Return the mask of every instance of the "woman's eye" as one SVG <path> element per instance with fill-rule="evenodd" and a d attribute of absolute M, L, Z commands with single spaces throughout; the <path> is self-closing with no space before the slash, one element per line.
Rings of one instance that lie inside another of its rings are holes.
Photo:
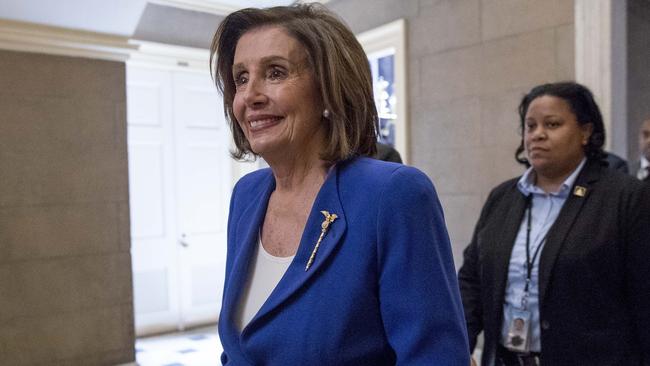
<path fill-rule="evenodd" d="M 278 68 L 274 68 L 269 71 L 269 78 L 275 80 L 284 78 L 286 74 L 284 71 L 284 70 Z"/>
<path fill-rule="evenodd" d="M 552 122 L 547 122 L 546 124 L 547 128 L 557 128 L 560 124 L 561 123 L 554 121 L 550 121 Z"/>
<path fill-rule="evenodd" d="M 244 74 L 238 74 L 240 75 L 236 75 L 234 79 L 235 85 L 238 86 L 242 85 L 246 83 L 248 79 L 246 75 Z"/>

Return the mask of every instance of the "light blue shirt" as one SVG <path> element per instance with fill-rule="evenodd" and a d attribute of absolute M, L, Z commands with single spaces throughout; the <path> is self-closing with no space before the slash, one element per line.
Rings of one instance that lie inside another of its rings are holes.
<path fill-rule="evenodd" d="M 547 233 L 555 221 L 561 209 L 571 192 L 570 191 L 579 173 L 586 162 L 586 157 L 563 183 L 557 192 L 547 193 L 534 184 L 535 179 L 532 167 L 527 170 L 517 183 L 518 189 L 526 196 L 532 195 L 532 220 L 530 236 L 530 255 L 531 259 L 539 246 L 539 252 L 534 259 L 527 301 L 527 310 L 531 312 L 530 335 L 530 350 L 534 352 L 541 352 L 538 285 L 539 261 Z M 505 300 L 503 308 L 503 321 L 501 335 L 501 343 L 506 344 L 508 330 L 511 319 L 511 308 L 522 309 L 522 302 L 527 274 L 526 261 L 527 212 L 525 212 L 513 247 L 508 269 L 508 278 L 505 293 Z"/>

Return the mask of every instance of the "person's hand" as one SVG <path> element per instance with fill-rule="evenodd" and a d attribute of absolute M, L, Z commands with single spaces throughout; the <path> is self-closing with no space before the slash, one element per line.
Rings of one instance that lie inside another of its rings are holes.
<path fill-rule="evenodd" d="M 471 361 L 470 366 L 477 366 L 477 363 L 473 357 L 474 356 L 471 356 L 470 361 Z"/>

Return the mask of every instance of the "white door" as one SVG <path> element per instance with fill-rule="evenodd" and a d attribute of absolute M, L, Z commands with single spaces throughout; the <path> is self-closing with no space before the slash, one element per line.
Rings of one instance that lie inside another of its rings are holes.
<path fill-rule="evenodd" d="M 232 167 L 228 150 L 229 134 L 225 119 L 221 100 L 209 76 L 203 74 L 175 72 L 173 76 L 175 136 L 177 169 L 177 225 L 179 234 L 181 274 L 180 280 L 181 300 L 181 311 L 184 325 L 189 326 L 217 320 L 220 309 L 225 269 L 227 212 L 232 179 L 231 175 Z"/>
<path fill-rule="evenodd" d="M 127 71 L 129 170 L 135 321 L 137 335 L 173 330 L 214 321 L 218 318 L 225 265 L 225 231 L 231 175 L 231 165 L 228 155 L 228 137 L 219 96 L 211 83 L 209 74 L 129 66 Z"/>

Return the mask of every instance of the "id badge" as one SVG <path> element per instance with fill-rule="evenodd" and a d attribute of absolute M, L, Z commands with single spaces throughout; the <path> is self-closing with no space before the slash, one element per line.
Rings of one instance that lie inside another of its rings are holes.
<path fill-rule="evenodd" d="M 529 332 L 531 317 L 531 312 L 526 310 L 511 308 L 510 310 L 511 320 L 508 328 L 508 332 L 505 347 L 510 350 L 516 352 L 527 353 L 529 350 L 529 345 L 530 341 Z"/>

